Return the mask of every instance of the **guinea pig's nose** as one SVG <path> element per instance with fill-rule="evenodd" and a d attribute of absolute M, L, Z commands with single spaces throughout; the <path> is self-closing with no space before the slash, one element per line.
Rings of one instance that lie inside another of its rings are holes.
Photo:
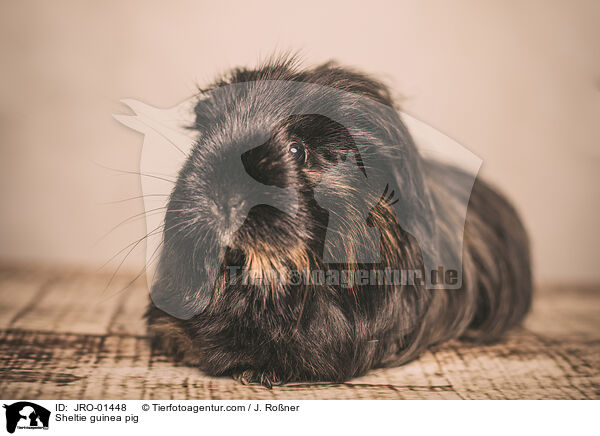
<path fill-rule="evenodd" d="M 227 228 L 237 225 L 238 227 L 242 223 L 245 217 L 242 216 L 245 206 L 245 202 L 240 194 L 236 193 L 228 194 L 219 198 L 214 200 L 211 210 L 221 224 L 222 224 Z"/>
<path fill-rule="evenodd" d="M 240 216 L 243 211 L 245 206 L 244 202 L 239 194 L 235 194 L 230 197 L 227 202 L 228 216 L 231 221 L 236 221 L 237 218 L 245 218 Z"/>

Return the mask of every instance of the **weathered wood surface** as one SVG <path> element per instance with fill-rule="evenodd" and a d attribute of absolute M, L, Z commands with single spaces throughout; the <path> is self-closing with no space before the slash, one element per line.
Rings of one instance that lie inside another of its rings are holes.
<path fill-rule="evenodd" d="M 0 397 L 17 399 L 362 399 L 600 399 L 600 287 L 546 286 L 538 289 L 533 311 L 523 328 L 509 334 L 503 342 L 483 347 L 454 342 L 433 348 L 418 360 L 398 368 L 376 370 L 363 377 L 341 384 L 301 384 L 278 387 L 271 390 L 258 386 L 244 386 L 230 379 L 209 377 L 196 369 L 175 364 L 166 357 L 153 351 L 148 342 L 142 317 L 148 294 L 142 281 L 121 292 L 114 291 L 128 284 L 131 277 L 119 276 L 109 292 L 104 290 L 109 279 L 107 275 L 34 269 L 2 268 L 0 272 Z"/>

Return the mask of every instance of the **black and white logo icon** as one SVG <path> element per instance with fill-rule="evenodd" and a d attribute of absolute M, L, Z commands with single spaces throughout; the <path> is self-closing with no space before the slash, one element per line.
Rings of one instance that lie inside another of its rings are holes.
<path fill-rule="evenodd" d="M 16 429 L 48 429 L 50 416 L 51 412 L 45 408 L 34 403 L 25 401 L 21 401 L 8 405 L 2 405 L 6 410 L 6 430 L 10 433 L 14 433 Z"/>

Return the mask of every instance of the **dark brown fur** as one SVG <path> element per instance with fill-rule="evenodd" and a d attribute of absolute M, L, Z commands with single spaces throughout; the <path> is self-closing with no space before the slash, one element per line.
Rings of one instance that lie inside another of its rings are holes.
<path fill-rule="evenodd" d="M 462 289 L 455 290 L 431 290 L 422 285 L 368 285 L 349 288 L 321 285 L 243 284 L 228 277 L 225 264 L 245 265 L 259 271 L 273 269 L 281 273 L 326 268 L 350 269 L 388 267 L 423 270 L 423 259 L 418 240 L 433 227 L 442 241 L 441 247 L 451 246 L 463 224 L 455 211 L 460 197 L 453 193 L 453 183 L 461 184 L 467 176 L 457 169 L 421 158 L 399 117 L 381 118 L 382 131 L 391 132 L 400 139 L 404 160 L 403 179 L 390 184 L 415 230 L 410 235 L 398 221 L 385 197 L 372 199 L 372 207 L 367 221 L 348 215 L 349 263 L 342 265 L 323 265 L 323 233 L 329 219 L 314 199 L 314 191 L 326 169 L 334 172 L 332 188 L 343 202 L 350 183 L 344 174 L 335 174 L 339 154 L 354 151 L 352 135 L 330 119 L 311 115 L 285 118 L 280 123 L 257 159 L 248 154 L 245 165 L 254 178 L 273 177 L 265 182 L 295 187 L 299 196 L 299 213 L 294 217 L 258 206 L 230 240 L 216 283 L 210 283 L 210 300 L 204 309 L 191 319 L 181 321 L 151 304 L 147 312 L 148 325 L 157 348 L 212 375 L 233 375 L 243 382 L 271 385 L 293 381 L 343 381 L 376 367 L 398 365 L 414 359 L 433 344 L 457 338 L 491 342 L 522 321 L 530 306 L 532 289 L 527 235 L 514 209 L 500 194 L 479 179 L 474 183 L 464 230 Z M 207 283 L 195 283 L 193 260 L 203 255 L 194 251 L 195 241 L 218 228 L 218 218 L 201 211 L 218 183 L 211 172 L 217 157 L 223 155 L 230 137 L 214 126 L 226 126 L 228 132 L 249 127 L 237 125 L 232 113 L 244 109 L 245 101 L 233 101 L 226 114 L 217 116 L 215 106 L 199 103 L 197 110 L 198 145 L 181 172 L 166 217 L 167 230 L 193 222 L 202 223 L 186 233 L 166 230 L 155 290 L 166 293 L 185 287 L 206 287 Z M 387 87 L 363 74 L 329 64 L 310 70 L 300 70 L 291 61 L 275 61 L 255 70 L 238 69 L 216 83 L 211 90 L 234 83 L 277 80 L 316 83 L 389 106 L 394 105 Z M 353 244 L 369 227 L 376 227 L 381 235 L 381 264 L 362 265 L 352 261 Z M 299 168 L 284 157 L 264 160 L 299 138 L 307 145 L 310 160 Z M 364 125 L 364 132 L 383 152 L 387 139 L 380 134 L 377 117 Z M 260 110 L 250 111 L 260 117 Z"/>

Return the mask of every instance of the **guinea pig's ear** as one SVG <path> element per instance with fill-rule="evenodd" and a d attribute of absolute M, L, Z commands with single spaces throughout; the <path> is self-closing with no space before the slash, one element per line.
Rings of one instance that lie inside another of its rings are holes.
<path fill-rule="evenodd" d="M 210 96 L 209 92 L 201 91 L 196 98 L 194 102 L 193 109 L 194 119 L 193 123 L 190 128 L 201 132 L 205 131 L 211 124 L 211 115 L 213 112 L 209 106 L 210 102 L 209 98 Z"/>

